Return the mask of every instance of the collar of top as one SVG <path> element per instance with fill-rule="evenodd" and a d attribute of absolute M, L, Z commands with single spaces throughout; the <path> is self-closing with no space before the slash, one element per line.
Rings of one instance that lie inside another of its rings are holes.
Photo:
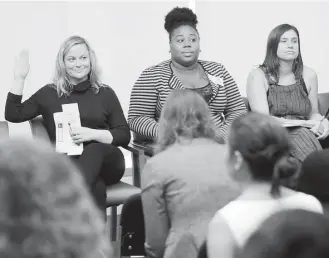
<path fill-rule="evenodd" d="M 73 90 L 73 91 L 82 92 L 83 92 L 89 89 L 91 86 L 89 79 L 88 79 L 84 81 L 79 83 L 76 85 L 74 85 Z"/>

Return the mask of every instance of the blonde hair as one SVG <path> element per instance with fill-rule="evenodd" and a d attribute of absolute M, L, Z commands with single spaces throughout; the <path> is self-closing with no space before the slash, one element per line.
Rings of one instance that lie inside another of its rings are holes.
<path fill-rule="evenodd" d="M 92 90 L 96 93 L 98 93 L 100 87 L 107 87 L 101 83 L 99 79 L 99 72 L 95 53 L 88 42 L 83 38 L 79 36 L 71 36 L 63 42 L 61 46 L 57 55 L 55 73 L 54 77 L 53 82 L 55 86 L 59 97 L 64 96 L 69 96 L 73 89 L 73 85 L 70 82 L 69 76 L 66 71 L 64 61 L 65 56 L 68 51 L 74 46 L 79 44 L 83 44 L 87 47 L 90 57 L 90 61 L 91 65 L 90 69 L 89 78 Z"/>
<path fill-rule="evenodd" d="M 195 138 L 208 138 L 217 141 L 216 132 L 216 127 L 211 118 L 209 107 L 203 98 L 197 93 L 191 90 L 186 89 L 184 90 L 174 90 L 168 97 L 162 110 L 159 122 L 158 134 L 155 153 L 158 153 L 164 150 L 174 143 L 179 142 L 183 139 L 191 140 Z"/>

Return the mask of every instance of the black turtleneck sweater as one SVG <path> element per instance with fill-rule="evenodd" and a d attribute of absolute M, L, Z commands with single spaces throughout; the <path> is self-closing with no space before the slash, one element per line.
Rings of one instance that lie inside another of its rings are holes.
<path fill-rule="evenodd" d="M 53 115 L 56 112 L 62 112 L 62 104 L 76 103 L 78 104 L 82 126 L 94 129 L 98 129 L 109 130 L 113 136 L 113 140 L 112 144 L 116 146 L 124 146 L 128 144 L 130 140 L 130 131 L 120 103 L 113 89 L 108 86 L 100 88 L 97 94 L 92 91 L 89 79 L 74 86 L 74 89 L 69 96 L 58 97 L 55 85 L 49 84 L 40 89 L 28 99 L 22 103 L 22 96 L 13 94 L 9 92 L 7 98 L 5 109 L 5 119 L 11 122 L 17 123 L 27 121 L 36 117 L 42 115 L 46 129 L 52 142 L 55 142 L 55 125 Z"/>

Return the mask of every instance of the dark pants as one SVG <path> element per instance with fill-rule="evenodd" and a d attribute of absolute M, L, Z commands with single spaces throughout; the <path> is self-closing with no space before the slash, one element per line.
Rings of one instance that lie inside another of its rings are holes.
<path fill-rule="evenodd" d="M 329 147 L 329 135 L 326 139 L 322 140 L 320 140 L 320 143 L 323 149 L 328 149 Z"/>
<path fill-rule="evenodd" d="M 110 144 L 98 143 L 91 143 L 84 146 L 84 150 L 80 156 L 71 156 L 71 158 L 78 167 L 82 173 L 94 199 L 99 208 L 106 214 L 106 186 L 114 184 L 120 181 L 124 173 L 125 169 L 125 164 L 124 157 L 120 149 Z"/>

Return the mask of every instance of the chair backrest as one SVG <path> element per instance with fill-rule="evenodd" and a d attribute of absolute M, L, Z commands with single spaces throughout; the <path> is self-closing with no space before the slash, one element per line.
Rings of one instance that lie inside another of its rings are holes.
<path fill-rule="evenodd" d="M 248 99 L 247 97 L 243 97 L 243 100 L 246 107 L 248 111 L 251 111 L 250 108 L 249 104 Z"/>
<path fill-rule="evenodd" d="M 329 92 L 325 93 L 319 93 L 318 96 L 319 111 L 321 115 L 325 115 L 325 114 L 329 108 Z"/>
<path fill-rule="evenodd" d="M 322 115 L 326 115 L 325 114 L 329 108 L 329 92 L 327 93 L 320 93 L 319 92 L 318 97 L 319 113 Z M 243 97 L 243 100 L 245 104 L 248 111 L 251 111 L 247 97 Z"/>
<path fill-rule="evenodd" d="M 121 255 L 125 257 L 128 256 L 145 256 L 144 241 L 145 243 L 145 229 L 143 209 L 142 203 L 141 194 L 137 194 L 131 196 L 127 199 L 125 201 L 122 208 L 120 220 L 121 232 Z"/>
<path fill-rule="evenodd" d="M 50 139 L 44 125 L 43 120 L 41 116 L 39 116 L 29 121 L 31 130 L 33 137 L 48 141 L 50 140 Z M 5 139 L 10 138 L 8 122 L 6 121 L 0 121 L 0 139 Z"/>

